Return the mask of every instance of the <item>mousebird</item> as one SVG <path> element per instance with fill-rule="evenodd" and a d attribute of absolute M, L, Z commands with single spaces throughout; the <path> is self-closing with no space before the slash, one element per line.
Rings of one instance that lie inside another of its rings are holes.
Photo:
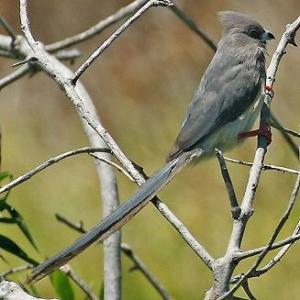
<path fill-rule="evenodd" d="M 250 131 L 262 107 L 265 91 L 266 72 L 265 65 L 266 41 L 274 38 L 273 34 L 248 16 L 237 12 L 226 11 L 219 13 L 224 29 L 223 35 L 218 44 L 217 51 L 204 74 L 188 108 L 184 121 L 174 144 L 167 158 L 167 163 L 144 183 L 131 198 L 121 205 L 110 215 L 67 248 L 38 266 L 33 271 L 30 280 L 37 280 L 48 274 L 56 268 L 64 264 L 77 255 L 95 241 L 105 239 L 122 226 L 166 186 L 169 181 L 185 166 L 191 161 L 198 162 L 201 158 L 214 155 L 216 148 L 224 152 L 240 143 L 245 137 L 257 134 L 265 134 L 269 132 Z"/>

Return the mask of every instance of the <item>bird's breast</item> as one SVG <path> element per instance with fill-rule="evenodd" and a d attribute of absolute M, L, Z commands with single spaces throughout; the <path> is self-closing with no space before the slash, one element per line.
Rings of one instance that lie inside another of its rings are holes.
<path fill-rule="evenodd" d="M 224 152 L 231 149 L 235 146 L 242 142 L 244 140 L 239 139 L 239 133 L 247 132 L 251 130 L 258 116 L 262 106 L 264 98 L 264 93 L 259 93 L 259 94 L 254 103 L 250 108 L 239 117 L 235 120 L 226 124 L 220 128 L 210 136 L 206 138 L 200 146 L 206 153 L 210 154 L 214 154 L 216 148 Z"/>

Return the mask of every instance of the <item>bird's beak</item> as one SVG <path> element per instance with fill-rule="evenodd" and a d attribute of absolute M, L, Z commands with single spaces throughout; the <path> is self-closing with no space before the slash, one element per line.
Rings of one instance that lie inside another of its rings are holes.
<path fill-rule="evenodd" d="M 275 39 L 275 37 L 272 32 L 271 32 L 267 30 L 265 30 L 265 31 L 262 35 L 261 39 L 262 41 L 266 41 L 271 39 Z"/>

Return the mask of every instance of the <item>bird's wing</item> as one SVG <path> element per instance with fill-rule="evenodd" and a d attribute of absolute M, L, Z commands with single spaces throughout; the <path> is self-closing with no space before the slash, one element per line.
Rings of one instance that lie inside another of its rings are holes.
<path fill-rule="evenodd" d="M 173 150 L 170 154 L 171 159 L 176 152 L 184 151 L 190 149 L 204 138 L 214 132 L 223 125 L 236 119 L 246 111 L 255 100 L 257 96 L 261 91 L 261 78 L 264 77 L 264 73 L 257 65 L 252 67 L 244 61 L 239 61 L 235 59 L 234 54 L 227 53 L 223 53 L 217 52 L 211 63 L 205 73 L 189 107 L 180 132 L 176 140 Z"/>

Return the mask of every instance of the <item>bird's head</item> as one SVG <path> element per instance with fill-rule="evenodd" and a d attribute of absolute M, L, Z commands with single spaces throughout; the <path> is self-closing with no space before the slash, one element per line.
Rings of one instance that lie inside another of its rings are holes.
<path fill-rule="evenodd" d="M 274 35 L 269 31 L 265 29 L 257 22 L 246 15 L 241 13 L 230 11 L 224 11 L 219 13 L 219 15 L 224 27 L 224 35 L 233 35 L 237 34 L 241 38 L 245 39 L 248 42 L 258 42 L 260 45 L 265 46 L 267 40 L 274 39 Z"/>

